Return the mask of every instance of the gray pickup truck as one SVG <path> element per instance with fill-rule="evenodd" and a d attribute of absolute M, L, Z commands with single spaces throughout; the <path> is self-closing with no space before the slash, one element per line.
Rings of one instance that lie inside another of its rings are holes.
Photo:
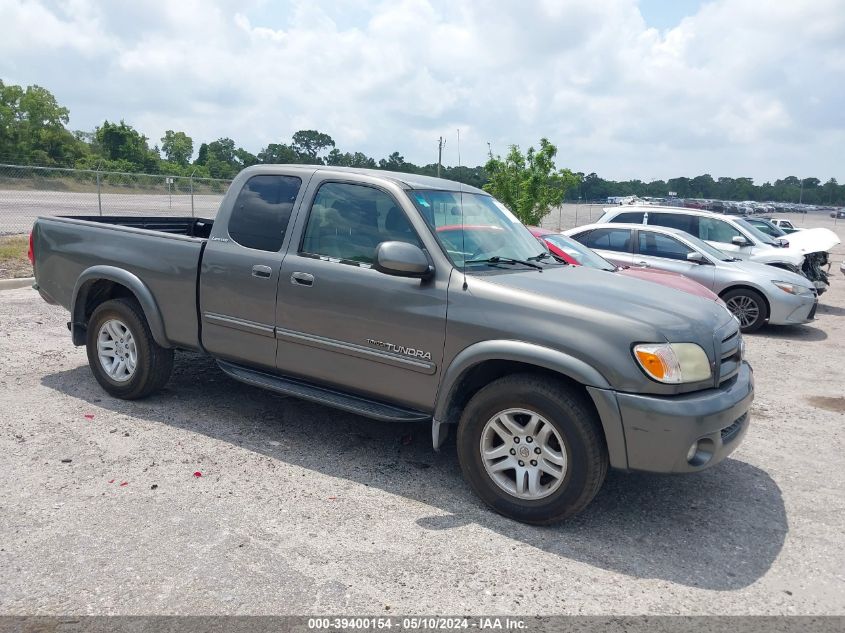
<path fill-rule="evenodd" d="M 536 525 L 561 520 L 581 511 L 599 491 L 608 468 L 666 473 L 691 473 L 717 464 L 737 447 L 746 431 L 754 389 L 737 321 L 719 303 L 611 272 L 557 262 L 506 207 L 481 190 L 450 181 L 408 174 L 328 167 L 267 165 L 248 168 L 235 178 L 215 218 L 44 217 L 36 221 L 31 238 L 37 289 L 45 300 L 69 309 L 73 344 L 85 345 L 94 377 L 111 396 L 127 399 L 143 398 L 165 385 L 171 372 L 175 350 L 197 350 L 213 356 L 228 376 L 255 386 L 390 422 L 431 421 L 434 449 L 439 449 L 454 426 L 461 470 L 476 493 L 498 513 Z"/>

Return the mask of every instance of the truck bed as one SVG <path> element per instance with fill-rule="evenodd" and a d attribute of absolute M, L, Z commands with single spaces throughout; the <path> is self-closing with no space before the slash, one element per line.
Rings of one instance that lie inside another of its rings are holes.
<path fill-rule="evenodd" d="M 32 236 L 38 288 L 44 298 L 72 310 L 75 295 L 89 292 L 112 293 L 108 281 L 100 281 L 98 288 L 85 287 L 86 271 L 96 267 L 96 278 L 120 280 L 121 270 L 147 288 L 162 316 L 165 342 L 170 347 L 200 349 L 197 313 L 197 280 L 201 258 L 213 221 L 204 218 L 170 217 L 74 216 L 40 217 L 34 225 Z"/>
<path fill-rule="evenodd" d="M 142 229 L 146 230 L 206 239 L 209 237 L 213 223 L 212 219 L 189 217 L 159 217 L 151 216 L 137 217 L 115 216 L 74 216 L 58 216 L 63 218 Z"/>

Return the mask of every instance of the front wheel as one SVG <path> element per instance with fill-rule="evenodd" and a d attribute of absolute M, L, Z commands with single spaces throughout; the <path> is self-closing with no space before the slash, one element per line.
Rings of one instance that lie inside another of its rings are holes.
<path fill-rule="evenodd" d="M 742 333 L 751 333 L 761 329 L 768 319 L 768 308 L 764 299 L 758 292 L 745 288 L 736 288 L 725 293 L 721 297 L 730 311 L 739 321 Z"/>
<path fill-rule="evenodd" d="M 499 513 L 519 521 L 535 524 L 547 524 L 570 518 L 587 506 L 600 489 L 608 469 L 607 449 L 596 413 L 580 394 L 562 382 L 530 374 L 517 374 L 498 379 L 475 394 L 464 410 L 457 433 L 458 458 L 465 478 L 479 497 Z"/>
<path fill-rule="evenodd" d="M 99 305 L 92 314 L 87 327 L 87 353 L 90 366 L 96 380 L 110 395 L 123 399 L 141 399 L 162 388 L 172 373 L 174 354 L 172 349 L 163 348 L 155 342 L 141 308 L 135 300 L 122 298 L 107 301 Z"/>

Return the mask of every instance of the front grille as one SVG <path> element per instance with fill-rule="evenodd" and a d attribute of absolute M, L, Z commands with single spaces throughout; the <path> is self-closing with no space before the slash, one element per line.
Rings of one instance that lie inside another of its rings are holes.
<path fill-rule="evenodd" d="M 737 434 L 741 429 L 748 417 L 748 413 L 746 412 L 729 426 L 721 430 L 721 438 L 723 443 L 729 443 Z"/>
<path fill-rule="evenodd" d="M 808 319 L 814 319 L 815 315 L 818 305 L 818 301 L 816 301 L 808 315 Z"/>
<path fill-rule="evenodd" d="M 722 331 L 717 339 L 718 359 L 718 379 L 717 384 L 720 385 L 734 376 L 738 373 L 741 362 L 741 336 L 738 325 L 734 321 Z"/>

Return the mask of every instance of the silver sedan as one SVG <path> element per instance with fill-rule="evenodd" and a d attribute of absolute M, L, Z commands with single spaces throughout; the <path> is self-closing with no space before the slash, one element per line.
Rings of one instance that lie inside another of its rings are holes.
<path fill-rule="evenodd" d="M 680 273 L 700 283 L 720 296 L 738 319 L 743 332 L 754 332 L 765 324 L 802 324 L 813 320 L 818 300 L 816 291 L 805 277 L 779 267 L 738 259 L 681 230 L 643 224 L 591 224 L 563 232 L 596 251 L 618 266 L 639 266 Z"/>

